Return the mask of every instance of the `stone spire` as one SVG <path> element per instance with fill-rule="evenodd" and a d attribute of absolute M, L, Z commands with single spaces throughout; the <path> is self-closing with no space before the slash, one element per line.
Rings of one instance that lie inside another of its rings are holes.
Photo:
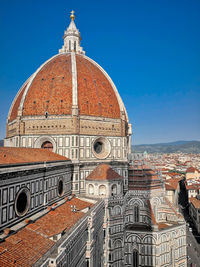
<path fill-rule="evenodd" d="M 64 46 L 63 44 L 62 49 L 59 50 L 59 53 L 65 53 L 74 52 L 80 54 L 85 54 L 82 47 L 80 47 L 80 44 L 81 38 L 79 30 L 77 29 L 74 21 L 75 17 L 73 9 L 71 12 L 71 17 L 70 15 L 71 20 L 70 24 L 66 31 L 65 30 L 63 38 L 64 40 Z"/>

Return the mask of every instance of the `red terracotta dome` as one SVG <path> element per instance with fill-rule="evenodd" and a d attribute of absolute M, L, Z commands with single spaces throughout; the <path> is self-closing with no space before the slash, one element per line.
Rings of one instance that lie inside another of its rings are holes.
<path fill-rule="evenodd" d="M 25 83 L 19 91 L 13 102 L 8 115 L 8 123 L 14 121 L 18 116 L 21 118 L 27 118 L 39 116 L 63 116 L 74 115 L 98 117 L 117 119 L 124 119 L 128 121 L 126 110 L 119 94 L 113 82 L 106 72 L 95 62 L 86 56 L 80 44 L 81 39 L 79 30 L 76 28 L 73 15 L 69 26 L 64 34 L 64 46 L 59 50 L 59 54 L 46 61 Z"/>
<path fill-rule="evenodd" d="M 77 94 L 79 113 L 81 115 L 102 117 L 111 118 L 120 118 L 120 110 L 123 109 L 120 97 L 112 81 L 103 69 L 96 63 L 84 55 L 75 54 L 75 61 L 76 75 L 73 79 L 72 68 L 72 57 L 71 53 L 64 53 L 55 56 L 42 65 L 29 79 L 22 87 L 13 102 L 8 118 L 9 122 L 15 120 L 20 109 L 22 117 L 29 116 L 40 116 L 48 112 L 49 115 L 68 115 L 72 113 L 73 99 L 73 88 L 75 82 L 77 88 Z"/>

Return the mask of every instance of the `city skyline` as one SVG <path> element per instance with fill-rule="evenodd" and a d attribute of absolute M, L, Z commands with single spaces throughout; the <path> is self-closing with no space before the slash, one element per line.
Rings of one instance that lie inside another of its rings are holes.
<path fill-rule="evenodd" d="M 200 88 L 199 63 L 200 55 L 199 50 L 200 38 L 197 31 L 200 23 L 198 16 L 200 5 L 196 0 L 191 3 L 175 1 L 162 4 L 158 1 L 149 1 L 135 2 L 125 1 L 123 6 L 117 3 L 113 6 L 112 0 L 106 6 L 103 0 L 101 4 L 88 1 L 84 4 L 79 1 L 67 4 L 63 1 L 58 1 L 56 6 L 54 1 L 18 1 L 2 1 L 1 18 L 2 35 L 1 50 L 2 65 L 0 79 L 2 96 L 0 102 L 1 108 L 0 139 L 5 138 L 6 126 L 6 119 L 9 108 L 17 92 L 28 77 L 45 61 L 50 57 L 57 54 L 62 45 L 62 39 L 63 33 L 69 23 L 70 10 L 75 10 L 76 24 L 81 33 L 82 39 L 82 44 L 87 56 L 91 57 L 106 70 L 116 85 L 128 111 L 129 119 L 133 126 L 133 134 L 134 144 L 142 144 L 168 142 L 179 140 L 200 140 Z"/>

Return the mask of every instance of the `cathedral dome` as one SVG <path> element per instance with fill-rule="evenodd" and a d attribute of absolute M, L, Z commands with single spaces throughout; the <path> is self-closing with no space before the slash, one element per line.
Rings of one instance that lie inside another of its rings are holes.
<path fill-rule="evenodd" d="M 80 45 L 81 38 L 80 33 L 74 22 L 74 13 L 72 12 L 70 25 L 64 33 L 64 46 L 59 50 L 59 54 L 54 56 L 45 62 L 25 83 L 19 91 L 13 102 L 8 115 L 8 123 L 14 121 L 17 117 L 26 118 L 32 116 L 56 116 L 71 115 L 90 116 L 107 118 L 128 120 L 127 114 L 124 105 L 118 92 L 114 84 L 108 75 L 96 62 L 85 56 L 85 53 Z"/>
<path fill-rule="evenodd" d="M 34 72 L 23 85 L 17 94 L 12 104 L 8 114 L 7 123 L 7 130 L 5 142 L 5 146 L 18 146 L 50 149 L 63 155 L 69 156 L 67 153 L 71 153 L 71 158 L 78 154 L 78 149 L 71 151 L 69 147 L 79 146 L 78 136 L 72 140 L 77 135 L 85 136 L 84 139 L 80 138 L 81 146 L 92 147 L 92 151 L 85 150 L 88 156 L 92 155 L 99 159 L 104 159 L 111 156 L 111 151 L 112 143 L 107 137 L 126 137 L 131 135 L 131 124 L 129 124 L 125 107 L 116 87 L 110 77 L 101 66 L 87 56 L 80 45 L 81 38 L 80 33 L 74 22 L 75 15 L 72 12 L 70 25 L 64 33 L 64 43 L 58 54 L 49 59 Z M 121 141 L 126 146 L 127 142 L 119 139 L 112 142 L 117 147 L 119 147 Z M 115 155 L 120 155 L 121 151 L 117 151 Z M 127 154 L 125 148 L 123 154 Z"/>
<path fill-rule="evenodd" d="M 120 118 L 121 114 L 125 110 L 120 97 L 115 86 L 110 78 L 104 70 L 99 65 L 89 58 L 82 54 L 70 53 L 60 53 L 44 63 L 28 80 L 22 87 L 16 97 L 9 113 L 8 120 L 10 122 L 16 119 L 19 114 L 24 117 L 29 116 L 44 116 L 45 114 L 52 115 L 71 115 L 73 106 L 77 106 L 79 110 L 79 115 L 113 118 Z"/>

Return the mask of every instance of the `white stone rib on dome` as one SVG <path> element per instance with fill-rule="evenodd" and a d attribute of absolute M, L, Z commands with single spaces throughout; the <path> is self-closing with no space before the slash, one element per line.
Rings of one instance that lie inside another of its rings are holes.
<path fill-rule="evenodd" d="M 17 99 L 21 92 L 28 83 L 32 76 L 32 74 L 24 83 L 19 90 L 16 95 L 12 102 L 12 103 L 9 110 L 7 118 L 7 123 L 10 118 L 11 113 L 14 105 Z"/>
<path fill-rule="evenodd" d="M 128 117 L 128 115 L 125 107 L 121 97 L 120 96 L 120 95 L 114 83 L 110 77 L 107 73 L 100 65 L 90 58 L 84 55 L 80 55 L 89 61 L 101 70 L 106 77 L 110 83 L 114 91 L 118 101 L 120 107 L 120 111 L 125 112 L 127 118 L 127 122 L 129 122 Z"/>
<path fill-rule="evenodd" d="M 41 69 L 48 63 L 53 59 L 57 57 L 58 56 L 60 55 L 58 54 L 56 54 L 56 55 L 52 57 L 40 66 L 34 73 L 30 78 L 29 84 L 27 86 L 23 95 L 19 106 L 19 110 L 22 111 L 23 109 L 24 102 L 29 89 L 34 79 Z"/>

